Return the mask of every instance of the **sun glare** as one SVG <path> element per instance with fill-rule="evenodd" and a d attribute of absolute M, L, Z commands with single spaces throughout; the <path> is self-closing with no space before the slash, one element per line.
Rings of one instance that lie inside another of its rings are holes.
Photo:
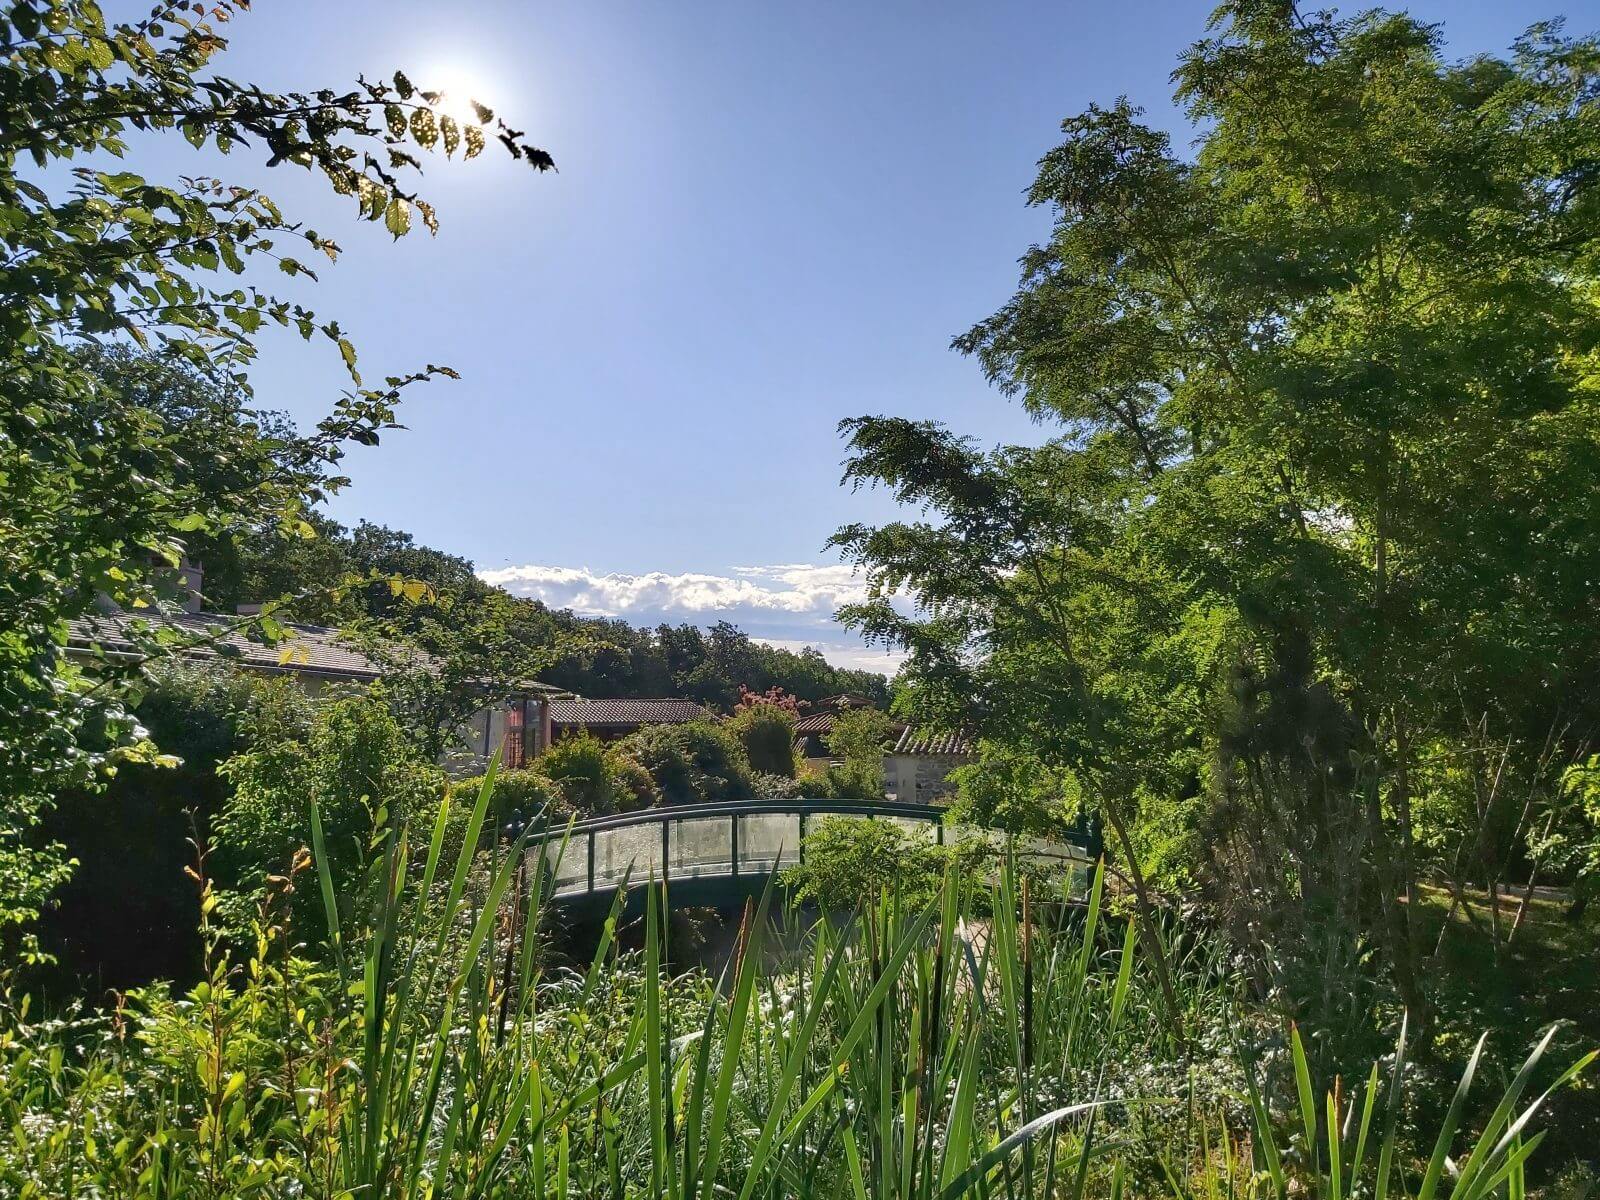
<path fill-rule="evenodd" d="M 420 88 L 441 93 L 438 110 L 464 124 L 481 124 L 474 106 L 474 101 L 494 110 L 493 89 L 480 73 L 458 64 L 442 66 L 418 73 L 416 80 Z"/>

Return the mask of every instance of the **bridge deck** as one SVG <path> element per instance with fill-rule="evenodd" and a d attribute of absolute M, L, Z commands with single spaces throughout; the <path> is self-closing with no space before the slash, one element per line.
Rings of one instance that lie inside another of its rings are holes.
<path fill-rule="evenodd" d="M 583 897 L 653 878 L 674 881 L 724 881 L 754 883 L 803 859 L 805 835 L 818 820 L 835 814 L 895 822 L 909 834 L 938 844 L 982 838 L 1003 847 L 1005 834 L 945 824 L 943 810 L 925 805 L 841 800 L 766 800 L 749 802 L 660 807 L 586 821 L 552 832 L 529 852 L 543 855 L 550 869 L 554 899 Z M 1016 838 L 1017 853 L 1026 859 L 1053 863 L 1065 871 L 1083 872 L 1098 852 L 1098 837 L 1086 821 L 1070 840 L 1058 842 Z"/>

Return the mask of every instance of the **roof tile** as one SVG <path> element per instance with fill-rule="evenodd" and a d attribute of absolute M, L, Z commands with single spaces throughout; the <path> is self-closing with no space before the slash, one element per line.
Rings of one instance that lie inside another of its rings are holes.
<path fill-rule="evenodd" d="M 953 756 L 970 756 L 973 752 L 972 742 L 961 734 L 947 733 L 923 736 L 913 727 L 908 727 L 902 731 L 891 753 L 895 755 L 918 756 L 948 755 Z"/>
<path fill-rule="evenodd" d="M 609 726 L 659 724 L 681 724 L 708 718 L 709 711 L 693 700 L 677 698 L 652 699 L 601 699 L 555 700 L 550 702 L 550 716 L 553 723 L 562 725 Z"/>

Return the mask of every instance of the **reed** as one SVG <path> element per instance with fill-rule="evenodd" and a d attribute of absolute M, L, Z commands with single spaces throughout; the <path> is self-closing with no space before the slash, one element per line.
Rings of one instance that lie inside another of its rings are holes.
<path fill-rule="evenodd" d="M 146 993 L 119 1011 L 56 1024 L 30 1020 L 26 1001 L 9 1002 L 0 1037 L 0 1113 L 11 1135 L 0 1153 L 0 1193 L 22 1196 L 304 1196 L 397 1200 L 450 1197 L 892 1200 L 1169 1195 L 1185 1200 L 1392 1197 L 1522 1200 L 1540 1106 L 1593 1060 L 1546 1072 L 1542 1040 L 1479 1129 L 1462 1129 L 1479 1056 L 1475 1054 L 1429 1151 L 1400 1145 L 1398 1116 L 1406 1087 L 1404 1035 L 1385 1079 L 1376 1065 L 1360 1089 L 1315 1088 L 1298 1029 L 1287 1036 L 1294 1080 L 1287 1090 L 1240 1062 L 1238 1105 L 1203 1103 L 1191 1119 L 1165 1119 L 1154 1170 L 1140 1138 L 1141 1113 L 1178 1113 L 1188 1101 L 1115 1083 L 1127 1062 L 1192 1052 L 1171 1043 L 1162 999 L 1132 926 L 1109 918 L 1103 871 L 1095 872 L 1085 905 L 1038 893 L 1008 865 L 992 885 L 951 873 L 933 907 L 911 908 L 885 892 L 847 918 L 778 929 L 772 888 L 743 914 L 735 951 L 719 978 L 665 967 L 670 888 L 648 879 L 641 953 L 618 950 L 621 892 L 584 967 L 551 967 L 542 932 L 555 916 L 522 838 L 478 855 L 494 772 L 475 798 L 462 852 L 445 862 L 448 798 L 419 847 L 404 826 L 376 836 L 357 917 L 343 921 L 329 873 L 317 873 L 330 918 L 323 963 L 298 958 L 265 910 L 253 954 L 236 963 L 219 954 L 205 983 L 178 1000 Z M 1187 1004 L 1228 1009 L 1228 988 L 1178 962 Z"/>

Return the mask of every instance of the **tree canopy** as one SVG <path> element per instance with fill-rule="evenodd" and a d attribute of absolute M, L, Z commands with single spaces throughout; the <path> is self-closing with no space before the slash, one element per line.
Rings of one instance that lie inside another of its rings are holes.
<path fill-rule="evenodd" d="M 1186 155 L 1124 99 L 1065 120 L 1062 142 L 1043 157 L 1028 201 L 1053 213 L 1051 237 L 1027 251 L 1016 296 L 954 343 L 1056 435 L 1042 445 L 984 451 L 942 427 L 888 416 L 848 420 L 849 481 L 886 486 L 927 519 L 841 529 L 834 543 L 870 571 L 877 598 L 846 611 L 853 625 L 909 650 L 909 702 L 929 721 L 977 720 L 983 735 L 1076 775 L 1132 855 L 1143 833 L 1185 827 L 1217 854 L 1211 884 L 1302 880 L 1306 894 L 1281 912 L 1336 912 L 1377 935 L 1406 1001 L 1421 1009 L 1415 936 L 1404 903 L 1420 874 L 1411 812 L 1420 762 L 1451 747 L 1472 758 L 1470 729 L 1486 720 L 1527 770 L 1554 728 L 1574 746 L 1593 729 L 1598 632 L 1590 610 L 1600 563 L 1600 414 L 1596 385 L 1600 46 L 1536 25 L 1505 56 L 1446 61 L 1440 29 L 1394 13 L 1306 14 L 1279 0 L 1230 0 L 1173 74 L 1196 139 Z M 887 602 L 897 587 L 921 602 L 909 617 Z"/>
<path fill-rule="evenodd" d="M 358 371 L 356 350 L 338 323 L 270 292 L 262 275 L 316 278 L 312 262 L 338 259 L 338 243 L 286 215 L 266 193 L 203 173 L 225 154 L 244 151 L 316 174 L 361 217 L 398 239 L 419 222 L 436 230 L 436 213 L 412 187 L 424 151 L 475 157 L 491 138 L 508 154 L 543 171 L 551 157 L 481 105 L 469 126 L 438 110 L 438 94 L 417 89 L 404 74 L 315 91 L 278 93 L 215 72 L 215 60 L 228 46 L 219 29 L 243 4 L 161 3 L 142 20 L 111 22 L 92 0 L 13 0 L 0 9 L 0 459 L 0 795 L 0 926 L 25 922 L 66 867 L 33 837 L 40 803 L 57 787 L 90 781 L 117 756 L 150 752 L 120 703 L 124 693 L 111 672 L 84 675 L 65 655 L 69 621 L 108 601 L 129 609 L 156 607 L 175 593 L 172 571 L 195 542 L 241 526 L 270 526 L 289 537 L 315 534 L 304 511 L 343 482 L 334 469 L 350 443 L 373 444 L 393 424 L 403 388 L 451 370 L 429 363 L 373 381 Z M 239 437 L 257 336 L 280 326 L 339 355 L 351 382 L 314 431 Z M 137 137 L 179 137 L 207 155 L 195 175 L 170 182 L 150 180 L 119 162 Z M 210 381 L 203 408 L 174 412 L 163 376 L 176 363 Z M 207 428 L 222 440 L 196 446 L 174 435 L 175 415 L 191 430 L 219 415 Z M 154 355 L 148 368 L 119 357 L 131 345 Z M 265 636 L 274 633 L 270 614 L 256 623 Z M 164 648 L 152 630 L 146 649 Z"/>

